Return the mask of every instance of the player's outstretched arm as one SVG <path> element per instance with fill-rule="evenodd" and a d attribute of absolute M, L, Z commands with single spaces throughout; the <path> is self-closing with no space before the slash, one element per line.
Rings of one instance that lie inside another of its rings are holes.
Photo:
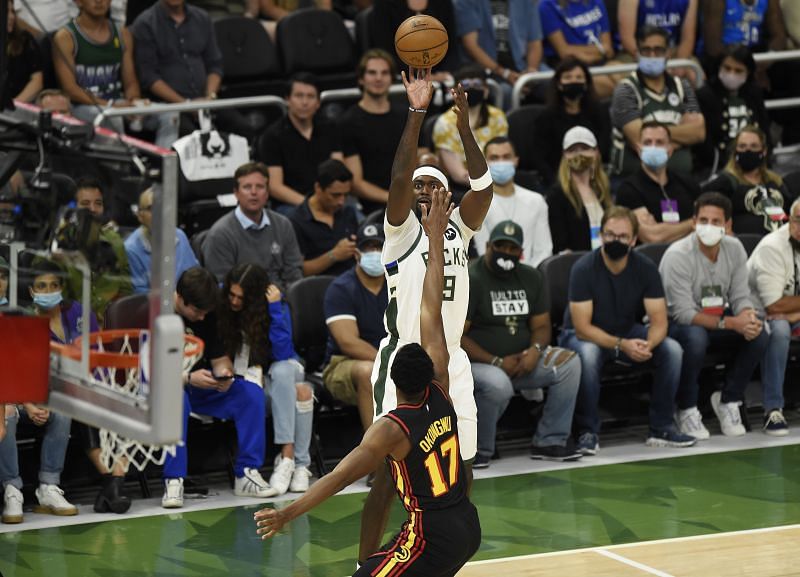
<path fill-rule="evenodd" d="M 352 483 L 376 470 L 388 454 L 404 457 L 408 450 L 408 438 L 398 424 L 388 419 L 379 419 L 367 430 L 360 444 L 354 449 L 329 473 L 313 484 L 301 498 L 282 510 L 264 508 L 255 513 L 254 518 L 258 526 L 257 533 L 263 539 L 271 537 L 290 521 L 307 512 Z"/>
<path fill-rule="evenodd" d="M 402 77 L 409 101 L 409 111 L 407 121 L 394 157 L 386 216 L 389 223 L 394 226 L 399 226 L 407 219 L 414 202 L 413 185 L 411 181 L 417 161 L 417 145 L 422 124 L 433 93 L 430 68 L 418 69 L 410 67 L 408 79 L 403 71 Z"/>
<path fill-rule="evenodd" d="M 487 213 L 493 197 L 493 184 L 489 176 L 487 163 L 470 127 L 469 122 L 469 108 L 466 94 L 462 86 L 458 84 L 451 91 L 454 101 L 454 110 L 456 114 L 458 131 L 464 148 L 468 173 L 471 181 L 478 181 L 482 184 L 476 185 L 471 182 L 471 189 L 464 197 L 460 206 L 461 217 L 465 224 L 473 230 L 477 230 L 482 224 Z"/>
<path fill-rule="evenodd" d="M 442 313 L 444 263 L 444 234 L 454 207 L 451 202 L 451 193 L 441 188 L 433 190 L 430 209 L 422 204 L 422 225 L 428 237 L 429 243 L 427 266 L 423 286 L 420 321 L 421 345 L 433 361 L 435 378 L 445 390 L 449 390 L 449 378 L 448 374 L 449 356 L 444 331 Z"/>

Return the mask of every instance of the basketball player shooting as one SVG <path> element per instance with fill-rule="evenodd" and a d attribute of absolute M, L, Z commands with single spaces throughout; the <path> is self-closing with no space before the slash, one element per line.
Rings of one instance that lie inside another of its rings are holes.
<path fill-rule="evenodd" d="M 341 461 L 333 471 L 316 482 L 303 497 L 281 510 L 265 508 L 256 513 L 257 533 L 264 539 L 272 537 L 287 523 L 374 470 L 385 461 L 390 469 L 396 491 L 408 515 L 399 533 L 379 551 L 367 559 L 353 576 L 400 575 L 404 577 L 451 577 L 470 559 L 480 545 L 481 533 L 477 511 L 469 499 L 466 469 L 459 450 L 458 422 L 449 393 L 449 354 L 443 326 L 442 313 L 445 232 L 453 211 L 450 194 L 443 189 L 435 189 L 422 207 L 422 225 L 429 241 L 428 264 L 423 283 L 421 310 L 419 315 L 421 344 L 407 344 L 397 352 L 391 372 L 397 391 L 398 406 L 373 423 L 366 432 L 360 444 Z"/>
<path fill-rule="evenodd" d="M 442 173 L 434 167 L 421 167 L 419 177 L 412 179 L 417 163 L 417 144 L 422 123 L 433 93 L 430 68 L 420 69 L 410 68 L 408 76 L 402 73 L 409 103 L 408 118 L 395 155 L 384 226 L 385 238 L 382 259 L 386 272 L 389 303 L 384 318 L 387 335 L 380 343 L 372 377 L 375 420 L 398 405 L 391 370 L 397 353 L 404 345 L 420 342 L 420 308 L 430 244 L 417 215 L 431 204 L 433 186 L 447 186 L 429 175 Z M 470 128 L 467 95 L 461 85 L 452 88 L 458 131 L 464 147 L 471 188 L 454 211 L 444 232 L 444 272 L 442 318 L 449 355 L 450 393 L 458 419 L 461 456 L 467 464 L 467 491 L 471 482 L 471 462 L 477 451 L 477 411 L 473 394 L 473 382 L 469 359 L 460 346 L 469 301 L 468 242 L 482 224 L 492 200 L 493 190 L 487 164 Z M 375 471 L 375 478 L 362 513 L 359 562 L 363 563 L 380 545 L 391 508 L 393 489 L 387 468 L 382 466 Z"/>

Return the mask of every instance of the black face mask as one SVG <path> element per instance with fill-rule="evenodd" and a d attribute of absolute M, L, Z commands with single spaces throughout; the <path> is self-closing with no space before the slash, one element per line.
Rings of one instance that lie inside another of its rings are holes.
<path fill-rule="evenodd" d="M 743 152 L 737 152 L 735 158 L 736 162 L 744 172 L 749 172 L 761 166 L 764 158 L 764 152 L 746 151 Z"/>
<path fill-rule="evenodd" d="M 631 246 L 620 241 L 616 240 L 611 242 L 607 242 L 603 244 L 603 250 L 608 258 L 613 261 L 617 261 L 627 256 Z"/>
<path fill-rule="evenodd" d="M 490 260 L 490 266 L 492 271 L 499 275 L 507 275 L 514 271 L 517 267 L 520 256 L 497 251 L 494 251 Z"/>
<path fill-rule="evenodd" d="M 791 236 L 790 236 L 789 240 L 792 247 L 794 251 L 800 253 L 800 241 Z"/>
<path fill-rule="evenodd" d="M 585 83 L 567 83 L 561 85 L 561 89 L 563 96 L 567 99 L 571 100 L 575 100 L 580 98 L 587 92 L 587 87 Z"/>
<path fill-rule="evenodd" d="M 486 99 L 486 95 L 484 89 L 480 88 L 474 88 L 467 91 L 467 100 L 470 107 L 479 105 L 484 103 Z"/>

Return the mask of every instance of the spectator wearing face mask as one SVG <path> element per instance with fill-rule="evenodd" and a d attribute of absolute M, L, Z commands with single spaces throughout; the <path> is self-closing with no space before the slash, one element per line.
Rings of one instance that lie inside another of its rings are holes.
<path fill-rule="evenodd" d="M 622 182 L 617 192 L 617 204 L 631 208 L 639 224 L 639 243 L 659 243 L 670 242 L 688 235 L 692 230 L 692 214 L 694 201 L 700 194 L 700 187 L 695 181 L 667 168 L 668 161 L 673 151 L 669 126 L 649 121 L 641 126 L 638 148 L 641 164 L 640 170 Z"/>
<path fill-rule="evenodd" d="M 515 172 L 519 160 L 509 139 L 505 137 L 496 137 L 487 143 L 484 153 L 494 184 L 494 195 L 482 227 L 474 234 L 475 247 L 479 255 L 484 255 L 490 232 L 500 221 L 513 220 L 525 232 L 520 262 L 535 267 L 546 258 L 552 255 L 552 241 L 549 224 L 547 203 L 542 195 L 514 183 Z"/>
<path fill-rule="evenodd" d="M 723 193 L 732 202 L 733 230 L 736 234 L 747 233 L 763 234 L 777 230 L 787 219 L 786 212 L 789 205 L 790 194 L 781 177 L 769 169 L 767 164 L 768 154 L 766 134 L 756 126 L 745 126 L 739 133 L 733 142 L 731 155 L 724 169 L 717 178 L 704 185 L 703 190 Z"/>
<path fill-rule="evenodd" d="M 659 268 L 664 284 L 670 319 L 670 336 L 679 342 L 684 351 L 677 397 L 677 423 L 681 432 L 701 440 L 710 438 L 698 409 L 699 379 L 707 349 L 711 345 L 722 347 L 735 355 L 728 367 L 722 390 L 711 393 L 711 405 L 720 423 L 722 433 L 727 436 L 741 436 L 746 432 L 740 416 L 739 405 L 744 399 L 744 391 L 758 364 L 763 362 L 769 339 L 762 322 L 755 310 L 748 283 L 747 256 L 741 241 L 725 233 L 731 228 L 732 205 L 728 198 L 718 193 L 709 192 L 701 195 L 695 203 L 694 216 L 695 233 L 673 243 L 662 257 Z"/>
<path fill-rule="evenodd" d="M 507 136 L 508 124 L 504 111 L 487 103 L 489 94 L 485 70 L 476 64 L 462 67 L 455 75 L 455 84 L 461 84 L 467 93 L 469 108 L 469 124 L 481 149 L 492 139 L 498 136 Z M 444 170 L 450 177 L 451 184 L 454 182 L 466 189 L 469 185 L 469 174 L 467 170 L 464 148 L 457 129 L 455 111 L 451 109 L 439 116 L 434 125 L 433 138 L 434 144 Z"/>
<path fill-rule="evenodd" d="M 569 251 L 583 251 L 600 248 L 600 225 L 604 212 L 612 205 L 609 178 L 603 169 L 596 137 L 589 129 L 578 125 L 569 130 L 564 136 L 562 144 L 563 153 L 558 172 L 558 182 L 547 198 L 549 220 L 554 254 Z"/>
<path fill-rule="evenodd" d="M 562 153 L 561 146 L 565 133 L 574 126 L 585 126 L 597 137 L 599 150 L 603 159 L 608 161 L 611 143 L 611 124 L 607 108 L 600 105 L 594 87 L 594 82 L 588 65 L 573 57 L 568 57 L 559 63 L 551 80 L 546 108 L 535 118 L 533 130 L 537 144 L 537 153 L 533 159 L 533 165 L 547 185 L 552 183 L 556 178 Z"/>
<path fill-rule="evenodd" d="M 717 73 L 711 75 L 708 82 L 697 90 L 697 99 L 706 123 L 706 140 L 694 148 L 695 158 L 700 166 L 709 169 L 710 174 L 715 174 L 719 168 L 725 166 L 731 153 L 730 145 L 743 127 L 750 125 L 758 126 L 769 138 L 770 122 L 764 103 L 764 95 L 755 78 L 756 66 L 750 49 L 742 45 L 736 45 L 725 48 L 717 64 Z"/>

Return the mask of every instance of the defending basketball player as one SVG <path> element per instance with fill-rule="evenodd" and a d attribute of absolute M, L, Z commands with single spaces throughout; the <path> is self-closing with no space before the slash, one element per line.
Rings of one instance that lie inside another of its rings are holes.
<path fill-rule="evenodd" d="M 358 446 L 341 461 L 332 472 L 315 483 L 303 497 L 281 510 L 266 508 L 256 512 L 257 533 L 264 539 L 272 536 L 291 520 L 306 512 L 385 462 L 390 466 L 394 487 L 409 515 L 400 532 L 379 551 L 368 557 L 353 577 L 402 575 L 406 577 L 451 577 L 470 559 L 479 546 L 481 534 L 477 511 L 469 500 L 465 465 L 460 456 L 458 422 L 449 394 L 449 354 L 442 321 L 442 303 L 444 286 L 445 236 L 453 210 L 448 192 L 436 188 L 422 208 L 422 225 L 429 241 L 429 251 L 419 318 L 421 344 L 407 344 L 398 351 L 391 372 L 397 390 L 398 406 L 373 423 Z"/>
<path fill-rule="evenodd" d="M 430 206 L 433 186 L 448 184 L 430 175 L 440 171 L 420 170 L 414 178 L 420 129 L 432 96 L 431 69 L 410 69 L 408 78 L 403 74 L 409 105 L 408 119 L 395 156 L 384 227 L 385 237 L 382 259 L 386 271 L 389 302 L 385 315 L 386 336 L 380 344 L 372 376 L 375 420 L 398 405 L 391 370 L 397 353 L 404 345 L 420 342 L 420 306 L 430 244 L 417 215 L 421 209 Z M 462 458 L 467 464 L 468 490 L 471 483 L 471 462 L 477 451 L 477 411 L 473 395 L 473 382 L 469 359 L 460 346 L 469 298 L 468 251 L 469 241 L 482 224 L 492 200 L 493 188 L 487 165 L 469 125 L 469 109 L 465 90 L 459 85 L 452 90 L 459 134 L 464 147 L 471 188 L 453 213 L 444 234 L 444 275 L 442 317 L 449 358 L 450 393 L 458 419 Z M 359 563 L 376 551 L 384 532 L 390 511 L 393 491 L 387 468 L 379 467 L 363 510 L 359 556 Z"/>

